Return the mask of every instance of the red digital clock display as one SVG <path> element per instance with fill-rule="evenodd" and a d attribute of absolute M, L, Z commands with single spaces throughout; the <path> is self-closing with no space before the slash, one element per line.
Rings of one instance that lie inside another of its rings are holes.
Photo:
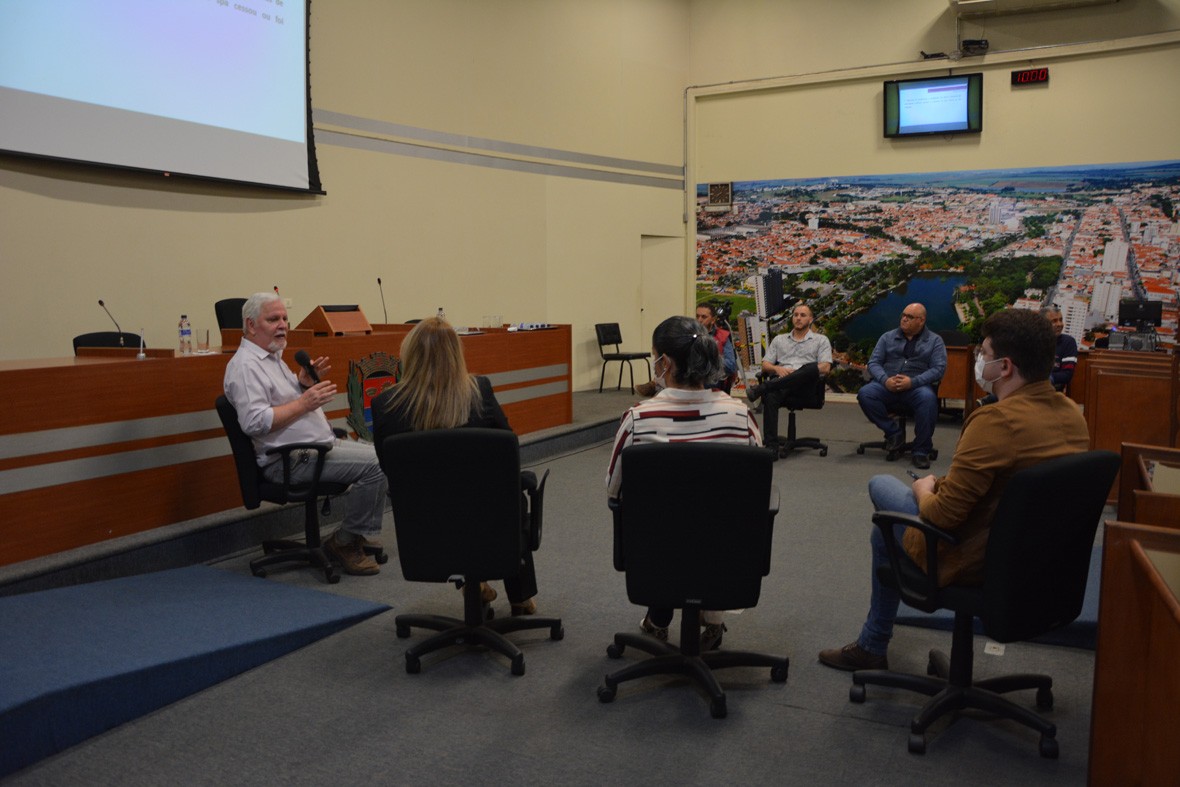
<path fill-rule="evenodd" d="M 1019 85 L 1042 84 L 1049 82 L 1049 71 L 1048 67 L 1011 71 L 1011 84 L 1015 86 Z"/>

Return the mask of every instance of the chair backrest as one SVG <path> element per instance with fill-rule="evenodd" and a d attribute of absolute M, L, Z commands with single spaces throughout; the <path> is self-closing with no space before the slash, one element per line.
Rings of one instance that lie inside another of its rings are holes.
<path fill-rule="evenodd" d="M 238 420 L 236 410 L 224 394 L 216 399 L 215 406 L 230 443 L 233 456 L 238 475 L 240 488 L 244 506 L 251 510 L 259 507 L 261 500 L 261 472 L 257 463 L 255 451 L 251 438 L 242 430 Z"/>
<path fill-rule="evenodd" d="M 1109 451 L 1089 451 L 1056 458 L 1021 470 L 1009 480 L 991 523 L 988 539 L 984 588 L 984 609 L 980 614 L 986 634 L 999 642 L 1009 642 L 1034 637 L 1074 621 L 1082 609 L 1095 533 L 1120 463 L 1119 455 Z"/>
<path fill-rule="evenodd" d="M 457 575 L 483 580 L 514 576 L 519 570 L 522 542 L 521 493 L 519 446 L 516 434 L 506 429 L 460 428 L 406 433 L 386 437 L 381 447 L 382 466 L 390 480 L 389 487 L 399 556 L 404 577 L 412 581 L 443 581 Z"/>
<path fill-rule="evenodd" d="M 600 353 L 604 352 L 604 347 L 608 345 L 613 346 L 617 352 L 622 340 L 620 327 L 618 323 L 602 323 L 595 325 L 597 340 L 600 349 Z"/>
<path fill-rule="evenodd" d="M 73 337 L 73 348 L 76 356 L 80 347 L 124 347 L 132 349 L 139 348 L 140 338 L 138 334 L 127 332 L 106 331 L 87 333 Z"/>
<path fill-rule="evenodd" d="M 219 329 L 243 329 L 242 308 L 247 298 L 228 298 L 220 300 L 215 303 L 215 313 Z"/>
<path fill-rule="evenodd" d="M 755 606 L 760 594 L 761 578 L 769 573 L 773 515 L 770 511 L 773 452 L 760 447 L 730 444 L 665 443 L 637 445 L 625 449 L 621 456 L 623 479 L 619 503 L 615 511 L 616 567 L 626 572 L 627 597 L 635 604 L 681 608 L 688 602 L 699 602 L 702 609 L 728 609 Z"/>
<path fill-rule="evenodd" d="M 812 389 L 785 398 L 784 404 L 789 410 L 810 409 L 822 409 L 825 401 L 827 382 L 825 377 L 820 377 Z"/>

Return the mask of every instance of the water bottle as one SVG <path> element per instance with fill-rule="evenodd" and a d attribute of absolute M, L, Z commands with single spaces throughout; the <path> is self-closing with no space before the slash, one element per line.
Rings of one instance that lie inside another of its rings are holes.
<path fill-rule="evenodd" d="M 182 314 L 180 319 L 178 328 L 179 338 L 179 348 L 181 356 L 188 356 L 192 354 L 192 332 L 191 325 L 186 315 Z"/>
<path fill-rule="evenodd" d="M 439 320 L 445 321 L 446 319 L 445 313 L 443 307 L 439 306 L 437 310 L 437 314 L 436 315 Z"/>

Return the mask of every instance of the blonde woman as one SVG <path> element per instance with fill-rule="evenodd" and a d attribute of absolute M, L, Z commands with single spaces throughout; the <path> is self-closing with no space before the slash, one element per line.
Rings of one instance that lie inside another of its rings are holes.
<path fill-rule="evenodd" d="M 459 339 L 453 328 L 444 320 L 434 316 L 420 321 L 401 343 L 402 374 L 399 383 L 372 401 L 374 440 L 379 461 L 385 466 L 382 445 L 386 437 L 405 432 L 466 427 L 511 429 L 508 421 L 494 395 L 492 387 L 487 378 L 468 373 Z M 536 577 L 531 551 L 526 547 L 522 553 L 520 574 L 504 581 L 513 616 L 535 614 Z M 536 476 L 530 471 L 522 471 L 522 488 L 536 485 Z M 484 601 L 489 603 L 497 597 L 496 591 L 485 583 L 482 587 Z"/>

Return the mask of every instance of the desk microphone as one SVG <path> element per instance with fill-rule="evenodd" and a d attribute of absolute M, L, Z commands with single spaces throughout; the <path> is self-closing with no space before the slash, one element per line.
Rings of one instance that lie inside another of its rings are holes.
<path fill-rule="evenodd" d="M 98 305 L 102 307 L 114 324 L 119 334 L 119 346 L 122 347 L 124 346 L 123 334 L 119 325 L 113 317 L 105 305 L 103 300 L 99 298 Z"/>
<path fill-rule="evenodd" d="M 381 277 L 377 277 L 377 282 L 381 298 L 383 308 L 384 320 L 387 325 L 388 322 L 388 316 L 385 302 L 383 293 L 382 282 Z"/>
<path fill-rule="evenodd" d="M 294 359 L 308 374 L 314 383 L 320 383 L 320 378 L 307 352 L 301 349 L 295 353 Z"/>

